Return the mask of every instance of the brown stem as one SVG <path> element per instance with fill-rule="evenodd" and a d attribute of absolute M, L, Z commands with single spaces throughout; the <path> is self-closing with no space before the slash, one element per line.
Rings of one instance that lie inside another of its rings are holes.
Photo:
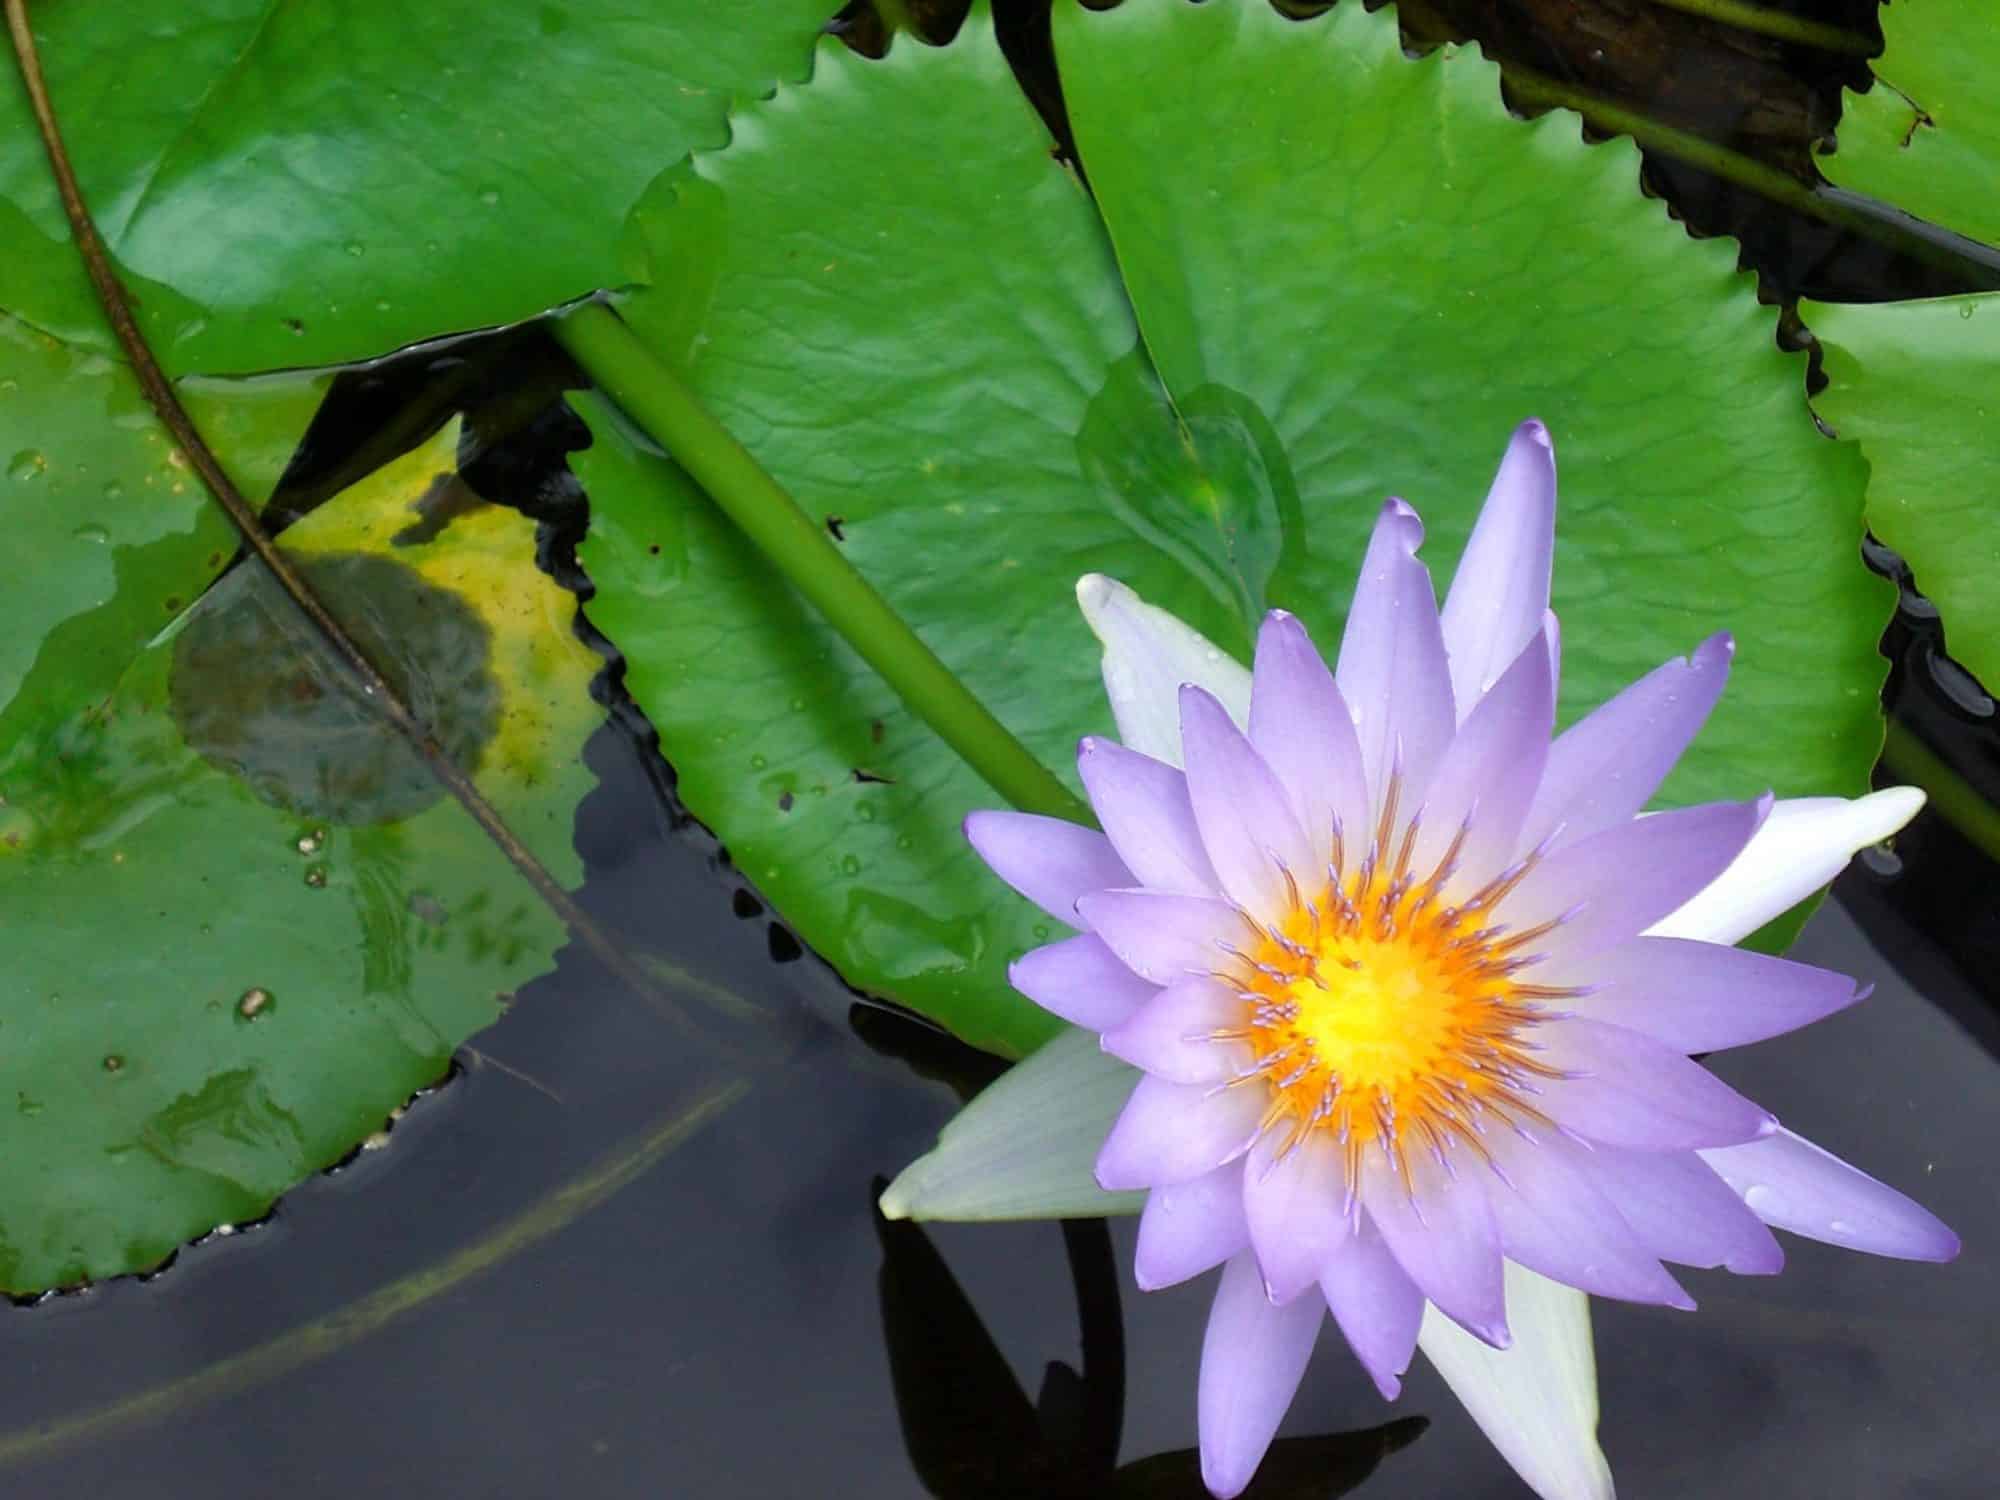
<path fill-rule="evenodd" d="M 253 552 L 344 664 L 358 677 L 364 694 L 397 733 L 408 741 L 439 780 L 559 918 L 620 979 L 677 1023 L 686 1023 L 677 1005 L 573 901 L 538 858 L 518 839 L 463 769 L 458 766 L 276 545 L 201 436 L 154 357 L 134 317 L 82 195 L 64 145 L 28 21 L 25 0 L 4 0 L 6 18 L 20 70 L 78 251 L 109 322 L 149 404 Z"/>

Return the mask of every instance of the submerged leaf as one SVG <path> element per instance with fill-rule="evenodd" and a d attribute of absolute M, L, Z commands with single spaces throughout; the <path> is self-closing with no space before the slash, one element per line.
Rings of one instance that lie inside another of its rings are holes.
<path fill-rule="evenodd" d="M 12 1111 L 0 1164 L 0 1289 L 21 1293 L 149 1267 L 209 1228 L 261 1216 L 280 1192 L 368 1138 L 416 1090 L 436 1080 L 458 1042 L 495 1018 L 508 993 L 546 967 L 563 930 L 481 831 L 418 770 L 262 573 L 246 563 L 191 605 L 106 688 L 80 669 L 61 715 L 47 698 L 0 760 L 0 812 L 9 820 L 0 865 L 9 962 L 0 992 L 0 1108 Z M 533 525 L 515 513 L 476 503 L 429 536 L 421 506 L 452 474 L 458 425 L 326 504 L 282 539 L 333 609 L 373 645 L 394 640 L 409 695 L 421 705 L 469 705 L 470 719 L 445 733 L 482 790 L 563 883 L 581 876 L 569 839 L 572 809 L 591 783 L 578 752 L 597 716 L 586 690 L 599 662 L 568 630 L 574 600 L 535 569 Z"/>
<path fill-rule="evenodd" d="M 1280 604 L 1335 642 L 1366 530 L 1386 494 L 1405 493 L 1436 525 L 1426 556 L 1446 570 L 1462 544 L 1508 432 L 1538 414 L 1560 435 L 1565 501 L 1556 603 L 1566 624 L 1565 720 L 1724 625 L 1741 643 L 1728 698 L 1667 789 L 1667 800 L 1860 791 L 1879 731 L 1875 644 L 1892 592 L 1859 566 L 1861 466 L 1808 420 L 1799 358 L 1783 354 L 1730 245 L 1694 242 L 1639 190 L 1631 145 L 1584 146 L 1573 116 L 1511 120 L 1493 67 L 1467 52 L 1407 60 L 1392 15 L 1345 4 L 1317 22 L 1289 23 L 1259 0 L 1131 0 L 1108 13 L 1057 7 L 1058 55 L 1095 206 L 1058 162 L 978 13 L 944 50 L 900 44 L 879 64 L 823 49 L 811 80 L 739 115 L 732 146 L 664 176 L 634 216 L 635 267 L 651 281 L 621 311 L 1025 745 L 1068 777 L 1078 735 L 1109 732 L 1095 647 L 1072 602 L 1078 574 L 1110 573 L 1220 642 L 1244 642 L 1256 610 Z M 995 800 L 659 455 L 593 399 L 584 401 L 597 443 L 573 462 L 593 500 L 591 619 L 619 644 L 686 799 L 785 915 L 854 984 L 896 996 L 980 1045 L 1018 1055 L 1048 1036 L 1053 1022 L 1007 991 L 1007 961 L 1058 934 L 1053 918 L 994 890 L 958 830 L 963 813 Z"/>

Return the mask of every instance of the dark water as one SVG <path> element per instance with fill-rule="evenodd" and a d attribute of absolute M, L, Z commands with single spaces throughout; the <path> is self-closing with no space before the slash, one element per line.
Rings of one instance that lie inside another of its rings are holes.
<path fill-rule="evenodd" d="M 11 1313 L 0 1380 L 8 1493 L 41 1496 L 347 1494 L 386 1481 L 416 1495 L 1200 1495 L 1190 1464 L 1131 1465 L 1189 1445 L 1206 1285 L 1142 1295 L 1129 1282 L 1130 1224 L 1066 1233 L 1052 1224 L 883 1231 L 870 1212 L 875 1180 L 923 1150 L 957 1103 L 953 1089 L 858 1039 L 844 990 L 813 961 L 773 962 L 763 918 L 744 918 L 697 837 L 626 836 L 645 782 L 609 737 L 595 747 L 614 779 L 585 811 L 598 911 L 639 910 L 699 970 L 791 1021 L 764 1059 L 692 1058 L 654 1014 L 620 994 L 574 953 L 477 1044 L 461 1077 L 413 1107 L 388 1146 L 291 1194 L 266 1226 L 189 1249 L 168 1273 Z M 1999 1214 L 1987 1161 L 2000 1117 L 2000 1064 L 1949 1011 L 1979 1016 L 1983 1000 L 1897 925 L 1896 882 L 1857 867 L 1840 893 L 1882 936 L 1873 948 L 1847 912 L 1829 904 L 1808 930 L 1798 956 L 1878 979 L 1871 1001 L 1799 1035 L 1716 1060 L 1717 1070 L 1801 1128 L 1917 1193 L 1962 1231 L 1969 1250 L 1952 1267 L 1904 1266 L 1797 1241 L 1775 1281 L 1689 1272 L 1698 1314 L 1595 1303 L 1606 1443 L 1626 1496 L 1974 1496 L 1987 1493 L 2000 1356 Z M 1344 1451 L 1357 1472 L 1394 1446 L 1363 1491 L 1386 1496 L 1519 1496 L 1526 1493 L 1427 1369 L 1390 1409 L 1329 1334 L 1285 1429 L 1297 1435 L 1362 1431 Z M 705 1098 L 705 1120 L 594 1208 L 473 1275 L 448 1280 L 452 1258 L 506 1230 L 564 1185 L 624 1155 Z M 402 1314 L 351 1338 L 333 1319 L 387 1287 L 410 1292 Z M 914 1043 L 933 1068 L 972 1061 L 894 1018 L 875 1017 L 868 1033 Z M 118 1404 L 206 1372 L 215 1388 L 139 1413 Z M 1040 1419 L 1027 1416 L 1052 1360 L 1083 1367 L 1087 1378 L 1052 1380 Z M 1365 1431 L 1410 1416 L 1430 1419 L 1421 1436 Z M 1121 1480 L 1089 1457 L 1115 1451 L 1129 1465 Z M 1334 1482 L 1266 1493 L 1330 1495 Z M 1896 969 L 1924 968 L 1921 992 Z"/>
<path fill-rule="evenodd" d="M 733 993 L 768 1019 L 691 1045 L 575 950 L 463 1055 L 453 1080 L 413 1106 L 388 1145 L 296 1190 L 262 1226 L 186 1249 L 166 1274 L 0 1312 L 0 1492 L 33 1497 L 344 1495 L 387 1484 L 420 1496 L 1193 1496 L 1194 1375 L 1209 1285 L 1141 1295 L 1130 1282 L 1131 1225 L 883 1227 L 871 1212 L 876 1183 L 922 1151 L 988 1065 L 908 1020 L 865 1009 L 776 926 L 701 830 L 684 825 L 624 708 L 590 748 L 604 785 L 579 812 L 578 839 L 591 871 L 582 901 L 601 923 Z M 2000 1361 L 2000 1213 L 1988 1158 L 2000 1129 L 2000 871 L 1948 821 L 1928 811 L 1896 847 L 1851 869 L 1794 954 L 1877 982 L 1874 999 L 1801 1034 L 1715 1060 L 1717 1071 L 1814 1138 L 1914 1193 L 1961 1231 L 1968 1249 L 1952 1267 L 1904 1266 L 1795 1240 L 1776 1280 L 1687 1272 L 1697 1314 L 1595 1303 L 1605 1444 L 1625 1496 L 1974 1497 L 1991 1493 Z M 582 512 L 560 474 L 571 425 L 550 399 L 566 371 L 543 339 L 516 332 L 348 375 L 280 497 L 278 519 L 294 515 L 466 408 L 470 483 L 551 521 L 547 561 L 560 574 Z M 1388 1408 L 1330 1334 L 1285 1425 L 1308 1483 L 1274 1458 L 1252 1496 L 1519 1497 L 1527 1493 L 1420 1360 L 1400 1404 Z M 1866 297 L 1942 290 L 1937 273 L 1745 200 L 1726 186 L 1656 159 L 1652 178 L 1698 225 L 1740 233 L 1775 291 Z M 1896 718 L 1990 806 L 2000 789 L 2000 742 L 1992 702 L 1950 666 L 1936 613 L 1911 593 L 1886 643 Z M 1584 31 L 1549 31 L 1551 5 L 1457 0 L 1405 7 L 1407 25 L 1496 37 L 1544 72 L 1601 88 Z M 1752 90 L 1792 125 L 1768 142 L 1743 124 L 1733 144 L 1779 160 L 1825 123 L 1846 67 L 1753 48 L 1745 79 L 1717 84 L 1713 115 Z M 1010 47 L 1046 108 L 1060 108 L 1036 62 L 1036 5 L 1008 6 Z"/>

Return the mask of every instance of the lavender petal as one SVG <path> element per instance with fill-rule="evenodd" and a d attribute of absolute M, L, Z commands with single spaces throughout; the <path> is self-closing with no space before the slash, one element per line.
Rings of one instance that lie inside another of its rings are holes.
<path fill-rule="evenodd" d="M 1629 940 L 1671 912 L 1715 879 L 1746 846 L 1769 810 L 1772 799 L 1767 796 L 1754 802 L 1709 804 L 1646 816 L 1595 835 L 1546 857 L 1496 907 L 1502 919 L 1516 930 L 1559 918 L 1566 919 L 1548 946 L 1555 953 L 1580 958 Z"/>
<path fill-rule="evenodd" d="M 1260 1090 L 1245 1088 L 1215 1090 L 1143 1076 L 1098 1153 L 1095 1171 L 1099 1184 L 1110 1192 L 1187 1182 L 1241 1156 L 1251 1146 L 1263 1107 Z"/>
<path fill-rule="evenodd" d="M 1542 777 L 1556 705 L 1547 637 L 1538 633 L 1479 701 L 1443 753 L 1424 800 L 1412 868 L 1427 877 L 1464 833 L 1457 858 L 1460 868 L 1483 879 L 1509 862 L 1517 845 L 1519 828 Z"/>
<path fill-rule="evenodd" d="M 1230 950 L 1239 950 L 1255 938 L 1240 911 L 1220 900 L 1148 891 L 1104 891 L 1087 894 L 1079 903 L 1079 914 L 1131 970 L 1157 985 L 1167 985 L 1187 976 L 1206 974 L 1230 967 Z"/>
<path fill-rule="evenodd" d="M 1924 1207 L 1798 1135 L 1783 1129 L 1760 1141 L 1699 1154 L 1765 1223 L 1806 1237 L 1880 1256 L 1938 1262 L 1953 1260 L 1961 1249 L 1958 1236 Z"/>
<path fill-rule="evenodd" d="M 1212 1085 L 1224 1081 L 1249 1059 L 1248 1047 L 1241 1043 L 1207 1039 L 1210 1032 L 1243 1026 L 1247 1006 L 1235 989 L 1209 978 L 1188 976 L 1155 993 L 1129 1020 L 1103 1034 L 1103 1049 L 1153 1075 L 1179 1083 Z"/>
<path fill-rule="evenodd" d="M 1705 722 L 1726 685 L 1734 649 L 1733 638 L 1721 632 L 1701 644 L 1689 658 L 1672 660 L 1630 685 L 1563 733 L 1550 749 L 1546 776 L 1522 830 L 1522 844 L 1530 848 L 1560 829 L 1557 848 L 1627 822 L 1645 806 Z"/>
<path fill-rule="evenodd" d="M 1218 702 L 1203 690 L 1191 686 L 1182 690 L 1182 731 L 1188 783 L 1195 819 L 1222 891 L 1243 910 L 1268 923 L 1281 920 L 1289 908 L 1288 888 L 1281 871 L 1292 870 L 1295 880 L 1313 873 L 1311 850 L 1281 784 Z"/>
<path fill-rule="evenodd" d="M 1585 1153 L 1557 1136 L 1530 1142 L 1510 1132 L 1493 1132 L 1487 1146 L 1506 1175 L 1480 1174 L 1493 1208 L 1503 1252 L 1514 1261 L 1542 1275 L 1599 1296 L 1693 1310 L 1695 1303 L 1630 1227 L 1584 1169 Z"/>
<path fill-rule="evenodd" d="M 1232 1162 L 1189 1181 L 1155 1188 L 1149 1195 L 1140 1220 L 1134 1266 L 1135 1280 L 1142 1290 L 1152 1291 L 1175 1285 L 1222 1263 L 1249 1246 L 1249 1232 L 1243 1209 L 1242 1163 Z"/>
<path fill-rule="evenodd" d="M 1304 1373 L 1325 1309 L 1318 1295 L 1303 1295 L 1280 1307 L 1266 1297 L 1253 1254 L 1244 1251 L 1228 1261 L 1212 1306 L 1203 1345 L 1198 1394 L 1198 1422 L 1203 1479 L 1216 1500 L 1231 1500 L 1246 1487 L 1265 1454 Z"/>
<path fill-rule="evenodd" d="M 1623 1027 L 1579 1019 L 1546 1022 L 1535 1030 L 1534 1039 L 1542 1048 L 1540 1060 L 1572 1076 L 1540 1084 L 1532 1104 L 1558 1124 L 1600 1143 L 1659 1151 L 1737 1144 L 1759 1138 L 1777 1127 L 1772 1116 L 1699 1065 L 1655 1040 Z"/>
<path fill-rule="evenodd" d="M 1407 807 L 1421 801 L 1430 773 L 1456 725 L 1450 675 L 1429 572 L 1414 556 L 1424 531 L 1415 511 L 1401 500 L 1390 500 L 1380 514 L 1364 560 L 1343 637 L 1335 679 L 1355 721 L 1366 778 L 1379 799 L 1394 767 L 1401 766 Z"/>
<path fill-rule="evenodd" d="M 1539 632 L 1549 601 L 1557 486 L 1552 442 L 1543 423 L 1530 419 L 1515 430 L 1455 572 L 1441 616 L 1443 642 L 1448 653 L 1457 720 L 1463 724 L 1481 697 Z"/>
<path fill-rule="evenodd" d="M 1275 1130 L 1261 1138 L 1246 1157 L 1243 1176 L 1244 1206 L 1252 1243 L 1268 1294 L 1273 1302 L 1286 1303 L 1317 1282 L 1322 1271 L 1352 1233 L 1344 1207 L 1345 1187 L 1339 1151 L 1323 1132 L 1314 1132 L 1286 1153 L 1281 1135 Z"/>
<path fill-rule="evenodd" d="M 984 861 L 1013 888 L 1056 919 L 1074 927 L 1080 925 L 1075 903 L 1085 891 L 1132 886 L 1136 881 L 1103 833 L 1061 819 L 1004 811 L 978 811 L 965 818 L 964 833 Z"/>
<path fill-rule="evenodd" d="M 1249 740 L 1283 786 L 1309 842 L 1313 870 L 1322 869 L 1331 855 L 1331 832 L 1337 821 L 1343 829 L 1358 830 L 1368 826 L 1371 800 L 1352 717 L 1329 669 L 1298 619 L 1280 610 L 1267 615 L 1257 638 L 1249 719 Z"/>
<path fill-rule="evenodd" d="M 1136 878 L 1113 884 L 1195 895 L 1211 895 L 1218 890 L 1215 874 L 1200 839 L 1182 770 L 1109 741 L 1087 737 L 1079 743 L 1077 768 L 1111 847 Z"/>
<path fill-rule="evenodd" d="M 1510 1339 L 1506 1323 L 1501 1250 L 1492 1209 L 1483 1187 L 1466 1171 L 1452 1177 L 1426 1159 L 1412 1162 L 1415 1187 L 1413 1196 L 1398 1173 L 1371 1148 L 1363 1169 L 1363 1200 L 1368 1213 L 1397 1262 L 1435 1306 L 1467 1330 L 1496 1348 L 1506 1348 Z"/>
<path fill-rule="evenodd" d="M 1682 939 L 1641 937 L 1572 964 L 1552 964 L 1550 977 L 1564 984 L 1592 986 L 1592 994 L 1565 1004 L 1578 1015 L 1640 1031 L 1683 1053 L 1709 1052 L 1760 1041 L 1808 1025 L 1859 1000 L 1863 993 L 1847 976 L 1800 963 L 1719 945 Z"/>
<path fill-rule="evenodd" d="M 1694 1152 L 1639 1152 L 1600 1146 L 1582 1158 L 1582 1164 L 1651 1253 L 1666 1261 L 1701 1268 L 1721 1267 L 1742 1275 L 1774 1274 L 1783 1267 L 1784 1253 L 1774 1236 L 1723 1180 Z"/>
<path fill-rule="evenodd" d="M 1386 1400 L 1395 1400 L 1412 1357 L 1423 1318 L 1426 1298 L 1393 1257 L 1373 1222 L 1364 1215 L 1359 1233 L 1349 1237 L 1323 1268 L 1320 1280 L 1321 1291 L 1342 1334 Z"/>
<path fill-rule="evenodd" d="M 1102 1032 L 1124 1023 L 1156 992 L 1158 987 L 1133 973 L 1097 936 L 1085 934 L 1033 949 L 1009 967 L 1009 980 L 1017 990 L 1045 1010 L 1094 1032 Z"/>

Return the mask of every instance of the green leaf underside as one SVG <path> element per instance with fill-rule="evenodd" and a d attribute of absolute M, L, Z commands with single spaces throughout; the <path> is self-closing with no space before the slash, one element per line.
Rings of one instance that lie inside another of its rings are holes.
<path fill-rule="evenodd" d="M 236 372 L 353 359 L 443 332 L 515 320 L 617 280 L 616 231 L 647 180 L 692 147 L 721 145 L 727 104 L 804 74 L 812 40 L 832 8 L 823 0 L 760 0 L 750 5 L 633 6 L 628 0 L 569 0 L 497 6 L 440 0 L 416 6 L 371 0 L 305 7 L 274 0 L 129 0 L 114 6 L 43 4 L 31 10 L 53 100 L 87 199 L 112 252 L 136 281 L 143 323 L 170 371 Z M 0 68 L 0 305 L 45 329 L 108 346 L 74 253 L 16 69 Z"/>
<path fill-rule="evenodd" d="M 1822 173 L 1837 185 L 1880 198 L 1913 215 L 1989 244 L 2000 245 L 2000 114 L 1993 109 L 1994 79 L 2000 76 L 2000 29 L 1990 11 L 1979 12 L 1948 0 L 1895 0 L 1880 10 L 1885 52 L 1870 65 L 1876 81 L 1866 94 L 1846 93 L 1837 133 L 1837 150 L 1820 161 Z"/>
<path fill-rule="evenodd" d="M 1722 710 L 1668 787 L 1665 800 L 1859 792 L 1879 741 L 1876 640 L 1893 596 L 1858 565 L 1862 466 L 1807 419 L 1798 359 L 1783 355 L 1729 244 L 1693 242 L 1638 191 L 1630 145 L 1585 148 L 1568 116 L 1524 125 L 1505 116 L 1493 67 L 1468 53 L 1408 62 L 1390 17 L 1349 5 L 1302 25 L 1247 0 L 1131 0 L 1111 13 L 1057 8 L 1058 56 L 1097 210 L 1056 162 L 979 17 L 944 51 L 901 44 L 880 64 L 822 49 L 812 80 L 736 117 L 732 145 L 662 179 L 635 214 L 635 266 L 652 284 L 624 312 L 812 514 L 838 519 L 848 555 L 1033 751 L 1070 777 L 1075 738 L 1111 728 L 1071 585 L 1083 571 L 1110 572 L 1239 652 L 1266 606 L 1294 609 L 1332 653 L 1367 532 L 1384 495 L 1402 493 L 1425 513 L 1435 574 L 1447 578 L 1512 426 L 1537 414 L 1555 430 L 1564 486 L 1556 601 L 1565 623 L 1565 721 L 1718 628 L 1738 634 L 1737 674 Z M 598 441 L 575 465 L 593 499 L 591 618 L 622 647 L 688 801 L 801 931 L 852 982 L 913 1004 L 978 1044 L 1018 1054 L 1054 1024 L 1005 988 L 1005 962 L 1061 929 L 999 886 L 962 845 L 961 815 L 994 800 L 655 456 L 594 402 L 582 402 Z"/>
<path fill-rule="evenodd" d="M 436 1079 L 457 1043 L 494 1019 L 503 996 L 545 968 L 563 930 L 477 828 L 369 718 L 317 648 L 286 650 L 306 638 L 302 621 L 259 569 L 234 569 L 101 693 L 80 682 L 65 719 L 46 714 L 0 760 L 0 910 L 7 911 L 8 971 L 0 986 L 0 1109 L 9 1121 L 0 1166 L 0 1289 L 18 1293 L 149 1267 L 208 1228 L 260 1216 L 283 1190 L 366 1139 L 415 1090 Z M 591 785 L 577 752 L 595 716 L 585 690 L 597 662 L 566 630 L 573 601 L 533 569 L 533 524 L 512 513 L 475 505 L 430 541 L 410 540 L 414 503 L 448 490 L 456 423 L 436 440 L 322 507 L 284 538 L 315 584 L 420 704 L 472 701 L 478 711 L 442 738 L 466 745 L 482 789 L 563 882 L 580 878 L 570 843 L 571 811 Z"/>
<path fill-rule="evenodd" d="M 2000 528 L 1994 524 L 2000 501 L 2000 296 L 1987 294 L 1866 306 L 1804 304 L 1801 312 L 1822 345 L 1828 386 L 1814 399 L 1817 410 L 1842 438 L 1856 441 L 1869 467 L 1867 519 L 1875 533 L 1909 562 L 1919 587 L 1939 605 L 1947 628 L 1950 653 L 1989 687 L 2000 686 L 2000 601 L 1993 584 L 2000 571 Z"/>

